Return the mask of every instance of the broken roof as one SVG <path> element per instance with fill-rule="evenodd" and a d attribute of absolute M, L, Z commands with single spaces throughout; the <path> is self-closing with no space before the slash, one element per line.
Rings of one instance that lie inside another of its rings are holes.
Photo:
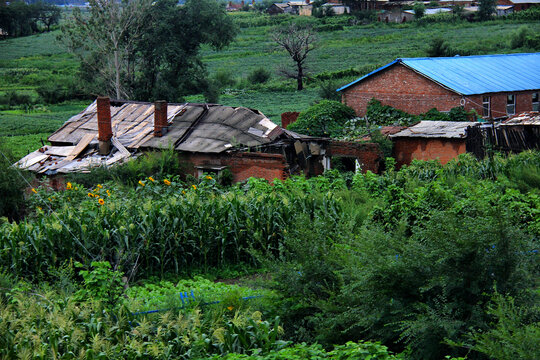
<path fill-rule="evenodd" d="M 509 54 L 466 56 L 423 58 L 399 58 L 388 64 L 336 90 L 341 91 L 359 83 L 367 78 L 396 64 L 401 64 L 448 89 L 462 95 L 468 95 L 499 92 L 535 90 L 540 88 L 540 53 L 526 53 L 522 54 Z"/>
<path fill-rule="evenodd" d="M 466 138 L 466 129 L 470 126 L 475 126 L 479 123 L 473 122 L 463 122 L 441 121 L 422 121 L 417 124 L 407 128 L 395 134 L 389 136 L 393 138 L 415 137 L 418 138 Z"/>
<path fill-rule="evenodd" d="M 532 112 L 526 112 L 516 115 L 513 117 L 507 120 L 503 121 L 501 125 L 533 125 L 540 126 L 540 112 L 534 111 L 530 111 Z"/>
<path fill-rule="evenodd" d="M 40 173 L 53 174 L 57 172 L 83 171 L 90 167 L 115 164 L 136 155 L 138 149 L 164 149 L 170 147 L 182 152 L 218 153 L 267 145 L 275 142 L 279 139 L 291 139 L 310 138 L 283 129 L 272 122 L 259 111 L 242 107 L 234 107 L 212 104 L 168 104 L 167 111 L 168 132 L 162 137 L 154 137 L 154 104 L 150 103 L 119 101 L 111 101 L 112 152 L 106 156 L 99 155 L 96 148 L 98 143 L 97 105 L 95 101 L 79 114 L 71 118 L 48 138 L 53 146 L 46 146 L 24 157 L 16 165 L 20 167 Z"/>

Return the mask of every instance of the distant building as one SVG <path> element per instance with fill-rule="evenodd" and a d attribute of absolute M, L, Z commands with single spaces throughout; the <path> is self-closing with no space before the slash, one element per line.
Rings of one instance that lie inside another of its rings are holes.
<path fill-rule="evenodd" d="M 267 9 L 267 13 L 271 15 L 281 14 L 285 14 L 285 13 L 289 14 L 305 16 L 312 16 L 312 5 L 310 4 L 310 0 L 306 0 L 304 1 L 289 1 L 281 3 L 274 3 Z"/>
<path fill-rule="evenodd" d="M 365 115 L 368 102 L 374 98 L 382 103 L 412 114 L 421 114 L 433 108 L 445 112 L 460 106 L 468 111 L 474 110 L 482 117 L 488 119 L 508 117 L 518 113 L 538 108 L 540 87 L 540 53 L 523 54 L 465 56 L 430 58 L 400 58 L 338 89 L 342 96 L 342 102 L 354 109 L 359 116 Z"/>
<path fill-rule="evenodd" d="M 501 5 L 513 6 L 513 10 L 516 12 L 526 10 L 532 7 L 536 6 L 540 6 L 540 0 L 498 0 L 496 4 Z"/>

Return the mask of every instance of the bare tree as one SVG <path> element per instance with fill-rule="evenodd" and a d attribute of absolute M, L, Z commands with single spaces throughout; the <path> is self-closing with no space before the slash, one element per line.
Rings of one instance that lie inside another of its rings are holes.
<path fill-rule="evenodd" d="M 314 30 L 310 27 L 300 27 L 294 23 L 278 29 L 273 33 L 272 38 L 279 46 L 287 51 L 294 62 L 297 69 L 293 72 L 282 70 L 282 72 L 286 77 L 297 79 L 297 90 L 303 90 L 303 79 L 305 75 L 305 64 L 308 53 L 314 49 L 314 45 L 316 38 Z"/>

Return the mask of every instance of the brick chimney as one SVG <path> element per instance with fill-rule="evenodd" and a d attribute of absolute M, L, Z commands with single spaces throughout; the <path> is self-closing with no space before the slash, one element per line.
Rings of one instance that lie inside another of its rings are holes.
<path fill-rule="evenodd" d="M 168 129 L 167 115 L 167 111 L 168 105 L 167 101 L 159 100 L 154 103 L 155 107 L 154 118 L 154 136 L 159 137 L 165 135 Z"/>
<path fill-rule="evenodd" d="M 245 5 L 244 0 L 242 0 L 241 3 L 241 4 L 242 9 Z"/>
<path fill-rule="evenodd" d="M 98 97 L 97 100 L 98 133 L 99 149 L 99 155 L 108 155 L 110 151 L 110 140 L 112 136 L 111 117 L 110 105 L 110 101 L 109 97 Z"/>

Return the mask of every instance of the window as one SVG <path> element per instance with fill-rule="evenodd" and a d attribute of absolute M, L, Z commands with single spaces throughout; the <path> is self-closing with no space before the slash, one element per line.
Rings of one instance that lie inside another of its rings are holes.
<path fill-rule="evenodd" d="M 539 94 L 538 92 L 532 94 L 532 111 L 540 111 Z"/>
<path fill-rule="evenodd" d="M 491 113 L 490 104 L 490 97 L 488 96 L 484 96 L 482 101 L 483 109 L 483 117 L 490 117 L 490 111 Z"/>
<path fill-rule="evenodd" d="M 515 95 L 513 94 L 509 94 L 511 95 L 507 95 L 507 102 L 506 109 L 507 115 L 514 115 L 515 113 Z"/>

